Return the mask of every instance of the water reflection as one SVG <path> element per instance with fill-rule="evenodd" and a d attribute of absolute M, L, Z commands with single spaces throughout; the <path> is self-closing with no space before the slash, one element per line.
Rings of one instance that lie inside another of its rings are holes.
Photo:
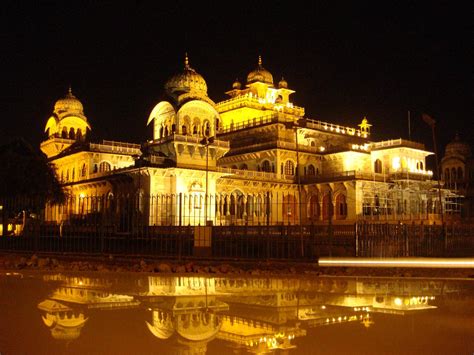
<path fill-rule="evenodd" d="M 312 278 L 171 276 L 165 277 L 138 275 L 112 275 L 108 277 L 94 277 L 60 274 L 49 274 L 41 276 L 42 282 L 53 286 L 48 297 L 37 303 L 37 313 L 31 316 L 37 318 L 39 311 L 41 320 L 53 338 L 68 344 L 72 342 L 87 342 L 93 332 L 96 336 L 111 330 L 92 325 L 93 320 L 108 317 L 114 312 L 128 310 L 120 315 L 120 322 L 132 324 L 138 334 L 148 333 L 159 348 L 161 353 L 190 354 L 221 353 L 258 353 L 298 351 L 298 345 L 313 341 L 311 336 L 318 327 L 335 327 L 350 323 L 363 330 L 377 325 L 377 314 L 392 317 L 406 316 L 436 311 L 440 300 L 455 296 L 466 295 L 472 300 L 472 283 L 437 280 L 421 280 L 378 278 L 340 278 L 324 277 Z M 118 323 L 114 331 L 117 337 L 133 336 Z M 86 334 L 89 326 L 95 330 Z M 139 343 L 146 346 L 144 337 Z M 137 353 L 144 352 L 136 348 Z"/>
<path fill-rule="evenodd" d="M 42 319 L 54 338 L 68 340 L 78 338 L 88 319 L 87 312 L 92 309 L 103 310 L 126 308 L 144 308 L 149 311 L 143 325 L 158 339 L 168 340 L 173 349 L 188 353 L 205 353 L 209 342 L 216 338 L 227 342 L 229 346 L 251 352 L 260 353 L 280 349 L 290 349 L 296 347 L 292 344 L 293 338 L 305 336 L 309 327 L 328 326 L 345 322 L 357 322 L 363 327 L 369 327 L 374 324 L 372 313 L 404 314 L 435 309 L 431 303 L 444 292 L 445 282 L 433 280 L 416 281 L 383 279 L 320 278 L 316 279 L 258 278 L 211 278 L 192 276 L 161 277 L 151 276 L 135 277 L 95 278 L 59 275 L 44 275 L 44 281 L 61 281 L 61 286 L 55 289 L 49 298 L 39 303 L 38 308 L 44 313 Z M 451 292 L 458 291 L 455 285 L 451 285 Z"/>

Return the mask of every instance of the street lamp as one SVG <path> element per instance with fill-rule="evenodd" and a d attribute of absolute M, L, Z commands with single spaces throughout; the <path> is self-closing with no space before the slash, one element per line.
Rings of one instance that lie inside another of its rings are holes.
<path fill-rule="evenodd" d="M 208 181 L 209 163 L 209 159 L 208 161 L 209 155 L 209 145 L 213 143 L 215 138 L 213 137 L 206 137 L 200 141 L 200 144 L 204 145 L 206 148 L 206 174 L 205 181 L 206 179 L 205 186 L 205 195 L 204 208 L 205 206 L 204 217 L 205 223 L 207 226 L 208 210 Z"/>

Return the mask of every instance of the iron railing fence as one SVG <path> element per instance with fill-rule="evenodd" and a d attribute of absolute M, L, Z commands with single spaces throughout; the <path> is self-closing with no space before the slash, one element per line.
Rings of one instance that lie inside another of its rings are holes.
<path fill-rule="evenodd" d="M 110 254 L 168 258 L 195 257 L 195 235 L 197 227 L 190 223 L 183 212 L 184 196 L 175 196 L 146 198 L 147 204 L 141 202 L 140 196 L 134 198 L 118 196 L 70 198 L 62 205 L 42 207 L 44 202 L 39 199 L 26 198 L 0 201 L 0 250 L 85 254 Z M 268 259 L 313 260 L 319 256 L 357 256 L 380 257 L 415 256 L 474 256 L 474 226 L 469 224 L 455 224 L 435 225 L 424 223 L 387 223 L 364 221 L 342 224 L 334 217 L 325 221 L 305 218 L 300 225 L 298 220 L 273 218 L 274 214 L 268 213 L 256 226 L 249 223 L 239 223 L 239 211 L 234 203 L 234 214 L 230 214 L 229 224 L 212 223 L 208 257 L 227 259 Z M 276 201 L 268 206 L 268 211 L 272 212 L 284 210 L 288 203 Z M 204 226 L 206 219 L 199 217 L 196 224 Z M 162 203 L 166 206 L 176 206 L 171 212 L 168 208 L 159 209 Z M 151 207 L 160 211 L 156 215 L 150 214 Z"/>

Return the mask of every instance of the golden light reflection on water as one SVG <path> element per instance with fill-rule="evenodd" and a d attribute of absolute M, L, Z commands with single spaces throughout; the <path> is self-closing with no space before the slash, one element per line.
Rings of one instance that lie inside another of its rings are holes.
<path fill-rule="evenodd" d="M 0 328 L 4 335 L 0 340 L 0 350 L 23 353 L 48 353 L 108 353 L 113 350 L 119 353 L 153 353 L 152 349 L 160 349 L 159 353 L 188 354 L 257 353 L 279 352 L 304 353 L 324 353 L 324 344 L 333 342 L 333 352 L 346 352 L 337 339 L 343 339 L 347 345 L 353 344 L 352 353 L 377 353 L 376 348 L 357 348 L 360 341 L 388 332 L 399 332 L 417 341 L 420 329 L 413 330 L 413 322 L 424 323 L 438 319 L 441 326 L 453 321 L 453 316 L 439 308 L 451 299 L 462 300 L 464 316 L 474 314 L 473 282 L 449 282 L 442 280 L 420 280 L 380 278 L 335 278 L 233 277 L 116 275 L 98 276 L 47 274 L 33 279 L 12 275 L 0 277 L 2 288 L 9 287 L 9 291 L 0 293 L 0 309 L 9 326 Z M 28 348 L 29 341 L 16 339 L 11 335 L 26 327 L 34 328 L 35 348 Z M 465 346 L 473 346 L 474 329 L 458 327 L 466 337 Z M 33 292 L 35 288 L 49 289 L 45 294 Z M 465 317 L 458 315 L 459 324 L 465 321 Z M 18 302 L 11 300 L 12 295 Z"/>

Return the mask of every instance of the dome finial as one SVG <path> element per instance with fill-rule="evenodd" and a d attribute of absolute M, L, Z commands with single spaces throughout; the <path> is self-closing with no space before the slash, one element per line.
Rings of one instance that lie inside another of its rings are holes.
<path fill-rule="evenodd" d="M 69 84 L 68 89 L 68 95 L 73 95 L 72 92 L 72 88 L 71 84 Z"/>
<path fill-rule="evenodd" d="M 188 55 L 186 51 L 185 54 L 185 69 L 189 69 L 190 68 L 189 63 Z"/>
<path fill-rule="evenodd" d="M 261 55 L 259 55 L 258 60 L 258 65 L 261 66 L 262 66 L 262 59 Z"/>

